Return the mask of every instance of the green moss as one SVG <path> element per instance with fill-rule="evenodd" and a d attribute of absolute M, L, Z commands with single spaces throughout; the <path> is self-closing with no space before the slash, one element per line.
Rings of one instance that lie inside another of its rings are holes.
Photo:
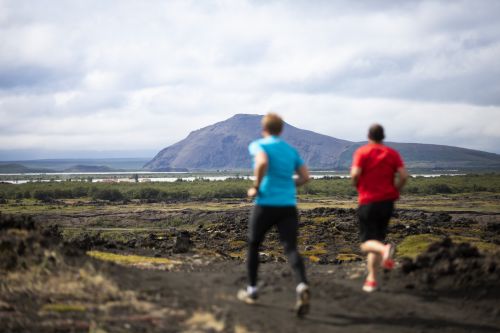
<path fill-rule="evenodd" d="M 451 236 L 450 238 L 454 241 L 452 242 L 460 243 L 464 242 L 471 243 L 471 245 L 475 246 L 482 252 L 495 252 L 499 250 L 500 250 L 500 246 L 493 243 L 491 243 L 485 242 L 477 238 L 472 237 L 456 236 Z"/>
<path fill-rule="evenodd" d="M 46 304 L 42 306 L 41 311 L 48 312 L 58 312 L 62 313 L 71 312 L 84 312 L 86 311 L 86 307 L 82 305 L 74 304 L 69 304 L 56 303 L 52 304 Z"/>
<path fill-rule="evenodd" d="M 231 241 L 229 244 L 231 248 L 236 248 L 236 249 L 244 247 L 246 247 L 247 243 L 246 241 L 236 240 L 235 241 Z"/>
<path fill-rule="evenodd" d="M 327 254 L 328 252 L 325 248 L 326 244 L 324 243 L 319 243 L 315 245 L 314 244 L 313 249 L 309 250 L 301 251 L 302 255 L 307 256 L 318 256 Z"/>
<path fill-rule="evenodd" d="M 414 235 L 406 237 L 399 245 L 397 248 L 397 256 L 402 257 L 406 256 L 412 258 L 418 257 L 417 256 L 422 253 L 425 252 L 430 244 L 441 239 L 441 237 L 435 235 L 429 234 L 424 234 L 420 235 Z M 500 246 L 492 243 L 482 241 L 478 238 L 471 237 L 457 236 L 450 236 L 450 237 L 454 243 L 460 243 L 465 242 L 477 247 L 480 251 L 487 252 L 495 252 L 499 250 Z"/>
<path fill-rule="evenodd" d="M 441 239 L 440 237 L 435 235 L 429 234 L 423 234 L 419 235 L 414 235 L 406 237 L 399 245 L 397 248 L 397 257 L 407 257 L 414 258 L 418 256 L 418 255 L 426 250 L 430 244 Z"/>
<path fill-rule="evenodd" d="M 332 220 L 332 218 L 328 216 L 322 216 L 318 217 L 313 217 L 312 219 L 314 223 L 323 224 L 321 223 L 326 223 Z"/>
<path fill-rule="evenodd" d="M 236 252 L 229 252 L 229 256 L 232 258 L 239 259 L 244 259 L 246 256 L 246 251 L 240 251 Z"/>
<path fill-rule="evenodd" d="M 316 263 L 320 261 L 320 258 L 314 255 L 310 255 L 312 256 L 308 256 L 308 259 L 312 262 Z"/>
<path fill-rule="evenodd" d="M 360 256 L 355 254 L 349 253 L 341 253 L 336 256 L 336 260 L 346 262 L 360 261 L 364 258 Z"/>
<path fill-rule="evenodd" d="M 118 264 L 125 265 L 149 265 L 147 264 L 171 265 L 180 264 L 181 262 L 165 258 L 148 257 L 144 256 L 132 255 L 124 255 L 106 252 L 96 251 L 88 251 L 87 254 L 88 255 L 95 258 L 100 260 L 114 262 Z"/>

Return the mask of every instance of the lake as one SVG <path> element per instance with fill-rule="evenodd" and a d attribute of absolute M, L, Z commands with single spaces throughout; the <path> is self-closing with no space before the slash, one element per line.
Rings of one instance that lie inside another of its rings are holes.
<path fill-rule="evenodd" d="M 80 173 L 71 173 L 67 172 L 49 173 L 0 174 L 0 181 L 5 183 L 18 184 L 22 184 L 30 182 L 59 182 L 71 180 L 72 181 L 90 181 L 95 183 L 104 182 L 114 183 L 117 182 L 135 182 L 135 175 L 138 175 L 138 181 L 142 183 L 151 182 L 166 182 L 203 180 L 210 181 L 223 181 L 229 179 L 240 178 L 254 180 L 255 178 L 248 174 L 229 173 L 225 174 L 211 173 L 173 172 L 134 171 L 136 172 L 102 172 Z M 313 171 L 310 178 L 317 179 L 328 177 L 349 178 L 348 172 L 324 171 Z M 465 175 L 462 173 L 438 173 L 434 174 L 428 173 L 414 174 L 411 177 L 437 177 L 445 175 L 450 176 L 454 176 Z"/>

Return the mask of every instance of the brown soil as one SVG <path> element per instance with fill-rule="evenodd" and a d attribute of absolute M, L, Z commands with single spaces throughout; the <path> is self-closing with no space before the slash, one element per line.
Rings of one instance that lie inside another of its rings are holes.
<path fill-rule="evenodd" d="M 60 226 L 68 226 L 67 218 L 84 226 L 96 222 L 81 216 L 57 217 L 48 215 L 35 218 L 0 216 L 0 332 L 300 332 L 499 332 L 500 262 L 495 255 L 481 253 L 470 244 L 455 244 L 447 239 L 434 244 L 416 259 L 401 259 L 397 270 L 383 274 L 381 292 L 368 295 L 360 290 L 364 275 L 364 265 L 359 256 L 355 209 L 318 208 L 301 213 L 300 250 L 305 254 L 313 297 L 312 313 L 303 319 L 295 318 L 292 309 L 294 302 L 294 283 L 275 232 L 270 233 L 262 250 L 260 273 L 260 297 L 257 305 L 251 306 L 238 302 L 235 297 L 236 291 L 245 285 L 245 239 L 248 210 L 242 209 L 214 212 L 188 210 L 172 213 L 155 213 L 137 214 L 137 220 L 148 220 L 153 224 L 183 218 L 189 227 L 165 227 L 159 232 L 150 232 L 131 239 L 108 239 L 98 232 L 83 232 L 68 240 L 62 240 Z M 425 234 L 444 235 L 454 231 L 463 236 L 475 235 L 486 241 L 498 244 L 498 221 L 494 215 L 439 213 L 416 211 L 398 211 L 392 225 L 389 239 L 397 243 L 409 235 Z M 100 261 L 85 255 L 86 250 L 98 250 L 120 254 L 133 254 L 172 259 L 172 264 L 151 264 L 138 268 Z M 106 216 L 114 227 L 130 224 L 133 218 Z"/>

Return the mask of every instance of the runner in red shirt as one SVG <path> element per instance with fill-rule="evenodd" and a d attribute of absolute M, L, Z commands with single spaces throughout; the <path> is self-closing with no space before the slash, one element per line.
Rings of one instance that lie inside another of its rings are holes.
<path fill-rule="evenodd" d="M 381 141 L 385 138 L 383 126 L 375 124 L 370 127 L 368 135 L 369 143 L 357 149 L 354 153 L 351 174 L 353 185 L 357 187 L 359 205 L 358 212 L 361 243 L 361 250 L 367 254 L 367 261 L 368 275 L 363 286 L 363 291 L 372 292 L 378 289 L 377 278 L 377 268 L 381 265 L 387 269 L 392 269 L 394 265 L 393 256 L 395 249 L 393 245 L 383 243 L 386 236 L 388 224 L 394 208 L 394 201 L 399 198 L 399 192 L 406 182 L 408 175 L 398 151 L 384 145 Z"/>

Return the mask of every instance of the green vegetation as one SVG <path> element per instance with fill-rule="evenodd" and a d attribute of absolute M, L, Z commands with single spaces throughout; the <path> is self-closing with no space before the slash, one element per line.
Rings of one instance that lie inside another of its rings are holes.
<path fill-rule="evenodd" d="M 420 254 L 426 251 L 430 244 L 437 241 L 441 240 L 441 237 L 435 235 L 429 234 L 422 234 L 418 235 L 414 235 L 406 237 L 397 247 L 397 255 L 400 257 L 405 257 L 416 258 Z M 497 251 L 500 247 L 495 244 L 482 241 L 478 238 L 452 235 L 450 237 L 453 242 L 461 243 L 462 242 L 471 243 L 471 245 L 476 246 L 480 251 L 485 252 L 493 252 Z"/>
<path fill-rule="evenodd" d="M 186 201 L 231 198 L 245 198 L 247 189 L 251 184 L 251 180 L 241 179 L 230 179 L 221 181 L 196 180 L 192 182 L 181 181 L 170 183 L 113 183 L 63 182 L 35 182 L 17 185 L 7 184 L 0 184 L 0 200 L 19 200 L 32 198 L 44 202 L 61 199 L 87 199 L 108 201 L 112 202 L 132 200 L 141 200 L 152 203 L 157 202 Z M 422 195 L 469 193 L 487 192 L 492 193 L 500 193 L 500 174 L 481 174 L 483 175 L 443 176 L 431 178 L 417 177 L 410 180 L 403 194 Z M 351 185 L 350 180 L 337 177 L 325 177 L 327 178 L 314 180 L 299 190 L 299 194 L 302 198 L 331 196 L 349 198 L 356 196 L 356 191 Z"/>
<path fill-rule="evenodd" d="M 486 242 L 481 240 L 478 238 L 454 235 L 450 237 L 453 241 L 453 242 L 462 243 L 469 243 L 474 246 L 475 246 L 482 252 L 495 252 L 499 250 L 500 246 L 493 243 Z"/>
<path fill-rule="evenodd" d="M 440 240 L 441 238 L 438 236 L 430 234 L 421 234 L 419 235 L 414 235 L 406 237 L 397 247 L 397 255 L 400 257 L 407 257 L 414 258 L 425 251 L 429 246 L 432 243 Z"/>
<path fill-rule="evenodd" d="M 108 261 L 123 265 L 141 266 L 154 265 L 164 265 L 171 266 L 176 264 L 180 264 L 181 262 L 165 258 L 150 257 L 134 255 L 126 255 L 116 254 L 108 252 L 94 251 L 88 251 L 86 254 L 97 259 L 105 261 Z"/>
<path fill-rule="evenodd" d="M 68 312 L 84 312 L 86 311 L 86 307 L 82 305 L 74 304 L 64 304 L 57 303 L 53 304 L 46 304 L 42 306 L 41 311 L 48 312 L 57 312 L 61 313 Z"/>
<path fill-rule="evenodd" d="M 415 194 L 443 194 L 466 193 L 487 192 L 500 193 L 500 174 L 490 174 L 455 176 L 443 176 L 431 178 L 421 177 L 412 178 L 409 182 L 404 191 L 404 193 Z"/>
<path fill-rule="evenodd" d="M 350 262 L 357 261 L 361 261 L 364 259 L 363 257 L 356 254 L 348 253 L 340 253 L 336 256 L 336 260 L 343 262 Z"/>

